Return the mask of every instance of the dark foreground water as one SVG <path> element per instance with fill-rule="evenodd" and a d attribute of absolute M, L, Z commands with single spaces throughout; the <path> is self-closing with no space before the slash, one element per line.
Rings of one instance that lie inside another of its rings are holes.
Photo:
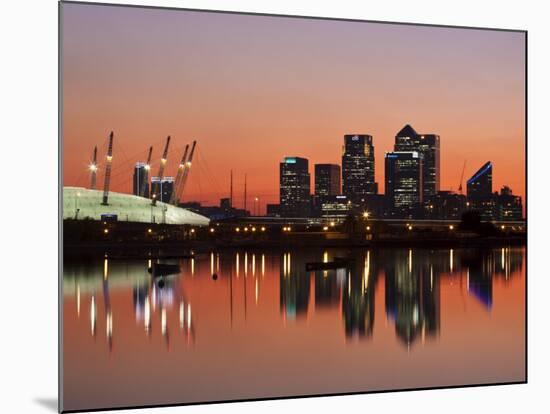
<path fill-rule="evenodd" d="M 163 261 L 180 265 L 180 273 L 155 280 L 148 274 L 148 260 L 65 263 L 63 286 L 63 402 L 65 410 L 337 393 L 409 388 L 524 381 L 525 369 L 525 248 L 431 250 L 421 249 L 355 250 L 221 251 L 181 260 Z M 355 258 L 350 269 L 307 272 L 305 262 L 329 260 L 341 256 Z"/>

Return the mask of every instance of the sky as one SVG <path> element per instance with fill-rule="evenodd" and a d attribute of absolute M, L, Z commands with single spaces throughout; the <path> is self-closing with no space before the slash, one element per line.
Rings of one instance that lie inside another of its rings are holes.
<path fill-rule="evenodd" d="M 166 135 L 172 138 L 165 175 L 174 175 L 186 144 L 197 139 L 197 150 L 183 198 L 213 205 L 229 195 L 230 169 L 234 177 L 234 206 L 243 207 L 244 174 L 247 178 L 248 206 L 251 210 L 256 196 L 264 213 L 266 203 L 278 203 L 279 164 L 286 155 L 308 158 L 313 192 L 314 163 L 341 163 L 344 134 L 372 134 L 375 148 L 375 178 L 384 192 L 384 153 L 392 150 L 396 133 L 408 122 L 418 133 L 435 133 L 441 136 L 441 189 L 457 191 L 465 162 L 464 183 L 485 161 L 493 161 L 493 192 L 508 184 L 517 195 L 525 196 L 525 34 L 513 32 L 357 22 L 78 4 L 64 4 L 62 14 L 63 176 L 65 186 L 90 186 L 88 167 L 96 144 L 99 161 L 98 188 L 102 188 L 107 137 L 111 129 L 115 134 L 111 191 L 131 193 L 134 162 L 145 160 L 149 146 L 153 145 L 152 175 L 156 175 Z"/>

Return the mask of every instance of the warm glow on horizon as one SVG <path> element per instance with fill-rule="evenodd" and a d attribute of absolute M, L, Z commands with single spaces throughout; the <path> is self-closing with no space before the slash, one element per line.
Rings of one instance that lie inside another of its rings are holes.
<path fill-rule="evenodd" d="M 240 209 L 244 204 L 244 177 L 247 173 L 247 207 L 265 213 L 265 204 L 279 202 L 279 163 L 286 155 L 308 158 L 312 193 L 314 188 L 314 163 L 341 163 L 343 135 L 353 133 L 373 135 L 375 153 L 375 178 L 384 193 L 384 153 L 393 150 L 394 136 L 407 123 L 420 133 L 435 133 L 441 137 L 441 190 L 458 191 L 462 169 L 466 161 L 462 186 L 465 192 L 466 180 L 488 160 L 493 162 L 493 192 L 507 185 L 525 200 L 525 38 L 524 33 L 289 18 L 73 4 L 63 5 L 63 181 L 66 186 L 89 186 L 93 149 L 97 144 L 97 184 L 102 188 L 108 133 L 114 131 L 111 191 L 132 193 L 133 164 L 144 161 L 152 144 L 151 169 L 159 168 L 166 135 L 173 137 L 164 176 L 175 176 L 185 147 L 197 139 L 197 148 L 182 200 L 216 204 L 230 193 L 230 171 L 233 170 L 233 205 Z"/>

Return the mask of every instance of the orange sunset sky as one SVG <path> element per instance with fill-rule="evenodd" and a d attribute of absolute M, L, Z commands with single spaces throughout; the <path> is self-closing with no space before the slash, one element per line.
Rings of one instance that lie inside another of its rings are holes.
<path fill-rule="evenodd" d="M 104 159 L 108 133 L 113 129 L 115 136 L 111 190 L 131 193 L 133 163 L 144 160 L 149 146 L 154 145 L 152 173 L 156 173 L 166 135 L 173 136 L 166 175 L 175 175 L 185 144 L 197 139 L 197 151 L 183 200 L 215 204 L 229 193 L 229 171 L 234 170 L 235 207 L 243 206 L 243 174 L 248 176 L 248 208 L 252 208 L 254 197 L 259 197 L 262 213 L 266 203 L 278 202 L 279 163 L 285 155 L 309 158 L 313 186 L 313 163 L 340 163 L 344 133 L 364 133 L 374 136 L 376 177 L 381 193 L 384 189 L 384 152 L 392 150 L 395 134 L 408 122 L 420 133 L 435 133 L 441 136 L 441 188 L 457 191 L 463 164 L 466 160 L 464 182 L 487 160 L 493 161 L 493 191 L 507 184 L 518 194 L 525 198 L 525 33 L 481 30 L 182 11 L 76 4 L 64 4 L 62 20 L 63 173 L 64 185 L 89 186 L 88 168 L 94 145 L 98 146 L 99 167 L 98 186 L 102 189 L 103 177 L 101 163 Z"/>

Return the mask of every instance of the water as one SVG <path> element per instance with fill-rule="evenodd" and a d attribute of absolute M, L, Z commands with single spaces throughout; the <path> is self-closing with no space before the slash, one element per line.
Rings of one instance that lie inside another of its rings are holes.
<path fill-rule="evenodd" d="M 64 361 L 64 406 L 66 410 L 334 393 L 525 381 L 525 248 L 431 250 L 425 249 L 328 250 L 250 251 L 221 251 L 186 259 L 163 262 L 180 264 L 180 273 L 162 278 L 161 287 L 148 274 L 148 260 L 122 261 L 118 260 L 66 263 L 63 283 Z M 350 269 L 305 272 L 305 262 L 329 260 L 345 256 L 355 259 Z"/>

